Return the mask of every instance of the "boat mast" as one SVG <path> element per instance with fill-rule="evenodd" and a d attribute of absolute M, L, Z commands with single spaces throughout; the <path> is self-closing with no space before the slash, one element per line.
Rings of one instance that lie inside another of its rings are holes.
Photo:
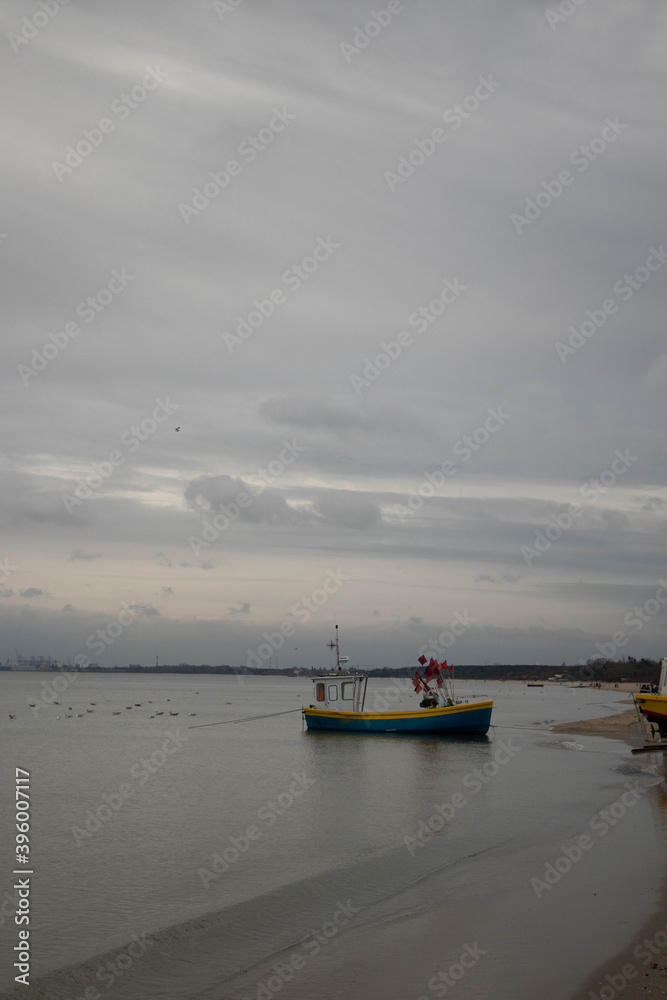
<path fill-rule="evenodd" d="M 338 626 L 336 622 L 335 627 L 335 641 L 333 640 L 327 644 L 331 649 L 335 649 L 336 653 L 336 667 L 339 672 L 341 668 L 340 661 L 339 641 Z"/>
<path fill-rule="evenodd" d="M 336 650 L 336 667 L 339 672 L 341 671 L 341 665 L 345 664 L 349 661 L 349 657 L 344 655 L 340 656 L 338 625 L 335 623 L 335 641 L 333 640 L 328 643 L 328 647 Z"/>

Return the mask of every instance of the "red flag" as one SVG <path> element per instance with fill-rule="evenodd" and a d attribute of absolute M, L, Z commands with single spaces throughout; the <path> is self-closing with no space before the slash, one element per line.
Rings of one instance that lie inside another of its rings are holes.
<path fill-rule="evenodd" d="M 418 661 L 423 667 L 427 662 L 426 657 L 423 655 L 419 657 Z"/>
<path fill-rule="evenodd" d="M 416 670 L 413 680 L 413 684 L 417 693 L 422 689 L 422 679 Z"/>
<path fill-rule="evenodd" d="M 448 669 L 448 665 L 446 660 L 442 662 L 441 667 L 442 669 L 446 671 Z"/>

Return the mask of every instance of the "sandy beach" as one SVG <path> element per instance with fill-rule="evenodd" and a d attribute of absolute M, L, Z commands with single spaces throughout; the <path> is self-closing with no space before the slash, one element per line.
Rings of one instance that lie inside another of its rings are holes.
<path fill-rule="evenodd" d="M 656 873 L 655 893 L 661 899 L 657 914 L 647 921 L 640 934 L 629 941 L 626 948 L 610 962 L 599 968 L 582 989 L 570 1000 L 614 1000 L 615 996 L 627 1000 L 640 1000 L 647 997 L 667 997 L 667 869 Z M 652 742 L 649 728 L 633 706 L 621 714 L 574 723 L 551 726 L 551 731 L 557 733 L 600 736 L 624 740 L 632 747 L 642 746 Z M 667 778 L 667 757 L 662 751 L 642 756 L 663 778 Z M 664 781 L 656 790 L 656 799 L 663 825 L 667 826 L 667 789 Z M 622 689 L 632 692 L 638 689 L 636 685 L 621 685 Z"/>

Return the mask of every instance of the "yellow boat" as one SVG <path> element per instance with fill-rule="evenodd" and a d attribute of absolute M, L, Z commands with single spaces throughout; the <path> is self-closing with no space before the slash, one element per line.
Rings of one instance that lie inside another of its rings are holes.
<path fill-rule="evenodd" d="M 641 712 L 652 724 L 656 725 L 662 738 L 667 738 L 667 657 L 662 659 L 660 679 L 657 694 L 635 694 L 633 699 Z"/>

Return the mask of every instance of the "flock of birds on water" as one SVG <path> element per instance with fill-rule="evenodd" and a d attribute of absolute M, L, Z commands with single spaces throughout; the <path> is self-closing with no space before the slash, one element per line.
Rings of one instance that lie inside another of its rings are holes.
<path fill-rule="evenodd" d="M 97 702 L 90 702 L 88 707 L 86 707 L 85 712 L 74 712 L 73 706 L 67 706 L 67 712 L 64 716 L 65 719 L 75 718 L 83 718 L 85 714 L 93 714 L 97 708 Z M 163 710 L 152 709 L 153 714 L 149 715 L 149 719 L 154 719 L 166 715 L 173 717 L 180 715 L 180 711 L 173 711 L 170 709 L 161 709 Z M 125 706 L 125 711 L 144 707 L 144 703 L 135 703 Z M 123 709 L 113 709 L 111 714 L 115 716 L 123 715 Z M 17 718 L 17 713 L 9 713 L 9 719 L 13 720 Z M 29 702 L 28 705 L 31 709 L 37 707 L 35 702 Z M 63 702 L 57 701 L 50 703 L 56 706 L 61 706 Z M 153 701 L 148 699 L 145 704 L 147 706 L 153 706 Z M 188 716 L 193 717 L 197 715 L 197 712 L 187 712 Z M 56 720 L 61 720 L 61 715 L 56 715 Z M 170 703 L 170 697 L 165 700 Z M 232 702 L 225 702 L 229 705 Z M 199 694 L 198 690 L 195 694 Z"/>

